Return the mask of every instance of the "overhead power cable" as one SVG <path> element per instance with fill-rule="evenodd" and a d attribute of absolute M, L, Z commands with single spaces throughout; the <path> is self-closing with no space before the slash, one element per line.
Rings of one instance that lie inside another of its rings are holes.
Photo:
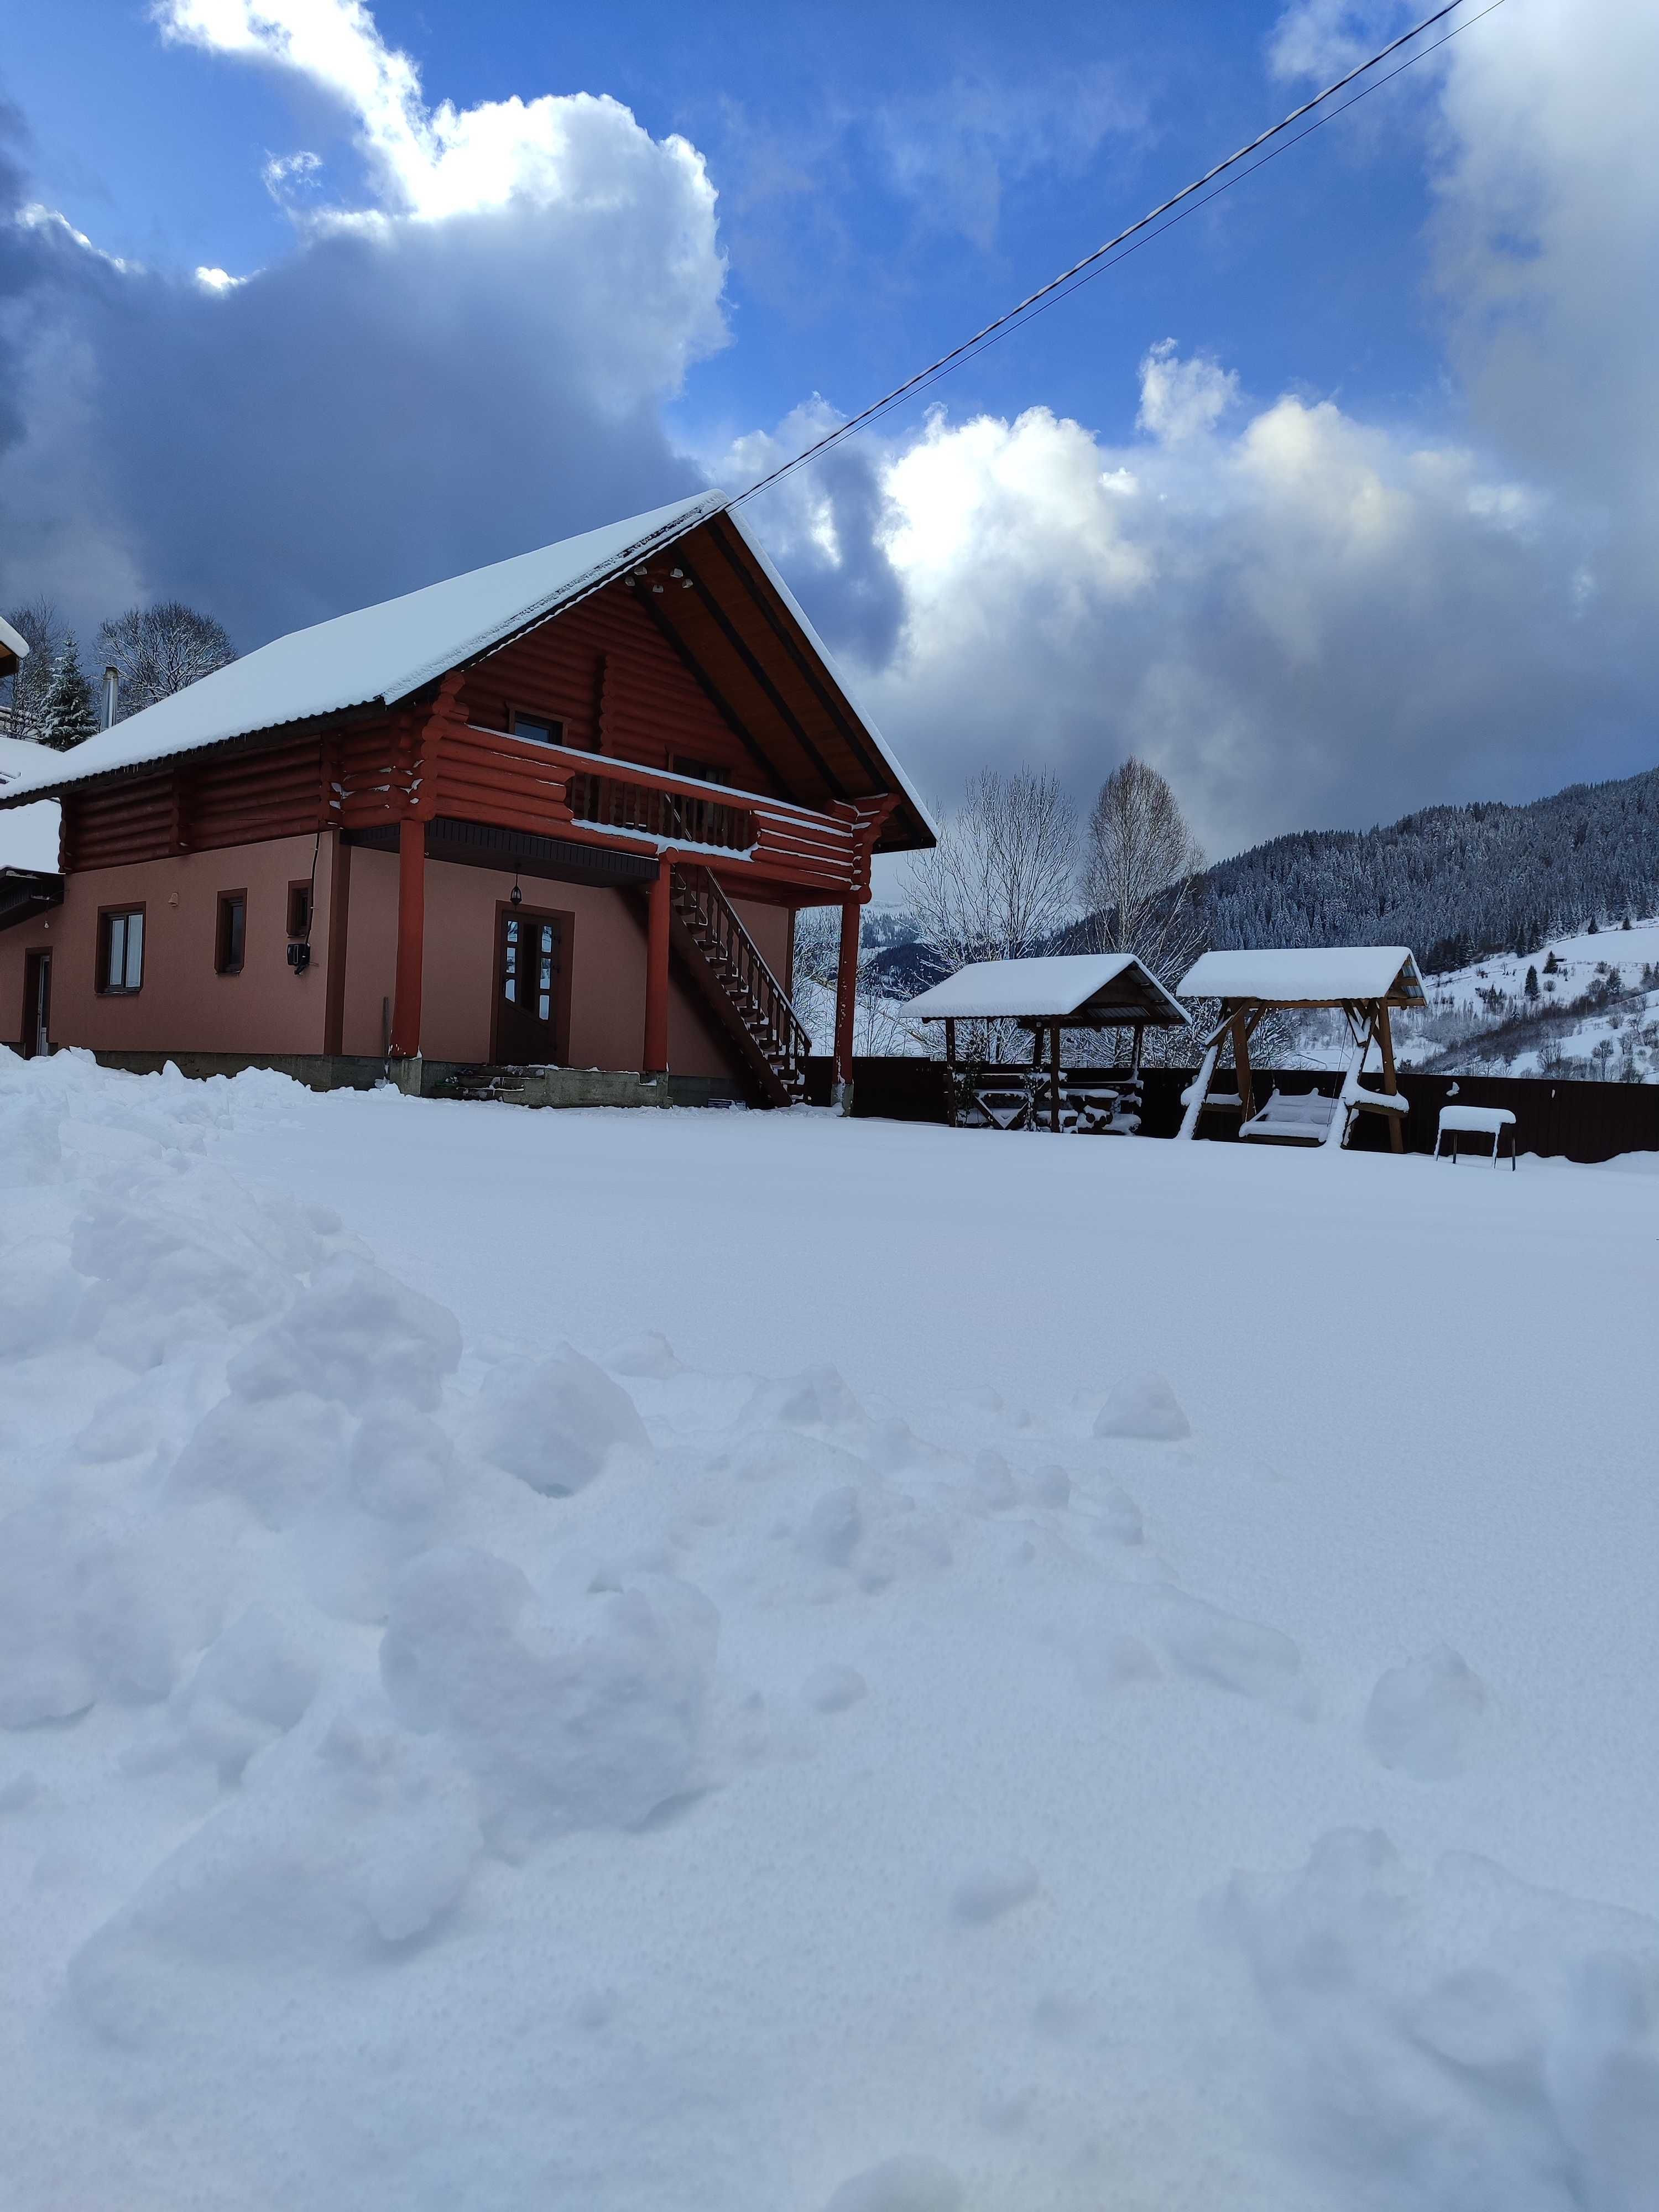
<path fill-rule="evenodd" d="M 1502 5 L 1496 0 L 1253 162 L 1249 159 L 1358 80 L 1468 3 L 1467 0 L 1449 1 L 1157 207 L 908 379 L 736 495 L 726 504 L 734 507 L 756 496 L 829 451 L 1066 297 L 1215 198 Z"/>

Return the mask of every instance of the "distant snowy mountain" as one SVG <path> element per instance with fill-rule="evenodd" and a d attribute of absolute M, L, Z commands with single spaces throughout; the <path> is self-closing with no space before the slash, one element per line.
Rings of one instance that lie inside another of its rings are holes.
<path fill-rule="evenodd" d="M 1210 868 L 1205 878 L 1212 942 L 1219 946 L 1403 943 L 1413 946 L 1425 971 L 1459 970 L 1490 954 L 1533 952 L 1559 937 L 1659 912 L 1659 769 L 1621 781 L 1577 786 L 1522 806 L 1484 803 L 1427 809 L 1368 832 L 1309 830 L 1281 836 Z"/>

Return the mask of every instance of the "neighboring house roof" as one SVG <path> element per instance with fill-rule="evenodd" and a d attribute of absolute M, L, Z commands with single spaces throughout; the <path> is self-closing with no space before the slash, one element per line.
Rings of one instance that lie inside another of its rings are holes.
<path fill-rule="evenodd" d="M 1127 952 L 1095 955 L 1055 956 L 971 963 L 914 999 L 901 1010 L 908 1017 L 921 1019 L 957 1018 L 1050 1020 L 1109 1026 L 1142 1018 L 1169 1027 L 1187 1023 L 1188 1012 L 1139 959 Z"/>
<path fill-rule="evenodd" d="M 1182 979 L 1179 988 L 1184 998 L 1255 1000 L 1270 1003 L 1324 1005 L 1382 1000 L 1401 1005 L 1426 1003 L 1422 981 L 1413 952 L 1404 946 L 1216 951 L 1203 955 Z"/>
<path fill-rule="evenodd" d="M 26 640 L 3 617 L 0 616 L 0 676 L 9 675 L 20 661 L 27 657 L 30 648 Z"/>
<path fill-rule="evenodd" d="M 52 789 L 325 715 L 406 699 L 449 671 L 477 660 L 724 512 L 844 694 L 847 688 L 803 612 L 723 494 L 712 491 L 463 574 L 275 640 L 87 740 L 27 781 L 24 788 Z M 925 825 L 934 830 L 927 808 L 862 713 L 860 720 Z"/>
<path fill-rule="evenodd" d="M 60 809 L 55 800 L 43 799 L 9 812 L 0 812 L 0 869 L 55 872 L 58 866 Z M 32 741 L 0 736 L 0 798 L 24 776 L 34 775 L 45 757 L 42 747 Z"/>

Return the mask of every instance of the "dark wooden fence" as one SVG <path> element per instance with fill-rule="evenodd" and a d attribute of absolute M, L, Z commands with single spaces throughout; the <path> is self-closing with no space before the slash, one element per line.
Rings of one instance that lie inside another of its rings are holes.
<path fill-rule="evenodd" d="M 1410 1103 L 1404 1132 L 1408 1150 L 1432 1152 L 1440 1109 L 1455 1093 L 1455 1103 L 1504 1107 L 1515 1113 L 1516 1152 L 1594 1164 L 1628 1152 L 1659 1150 L 1659 1085 L 1495 1077 L 1406 1074 L 1400 1076 L 1400 1089 Z M 941 1123 L 948 1120 L 942 1062 L 919 1058 L 867 1058 L 854 1060 L 854 1116 Z M 1180 1093 L 1193 1079 L 1192 1071 L 1156 1068 L 1144 1070 L 1143 1133 L 1173 1138 L 1181 1121 Z M 1338 1074 L 1255 1070 L 1255 1095 L 1262 1101 L 1276 1082 L 1291 1091 L 1316 1087 L 1333 1096 L 1340 1079 Z M 830 1103 L 831 1063 L 827 1056 L 813 1055 L 806 1060 L 808 1103 Z M 1352 1150 L 1387 1150 L 1389 1134 L 1380 1115 L 1358 1115 Z M 1237 1119 L 1220 1114 L 1205 1115 L 1205 1136 L 1237 1142 Z M 1088 1071 L 1109 1081 L 1111 1071 Z"/>

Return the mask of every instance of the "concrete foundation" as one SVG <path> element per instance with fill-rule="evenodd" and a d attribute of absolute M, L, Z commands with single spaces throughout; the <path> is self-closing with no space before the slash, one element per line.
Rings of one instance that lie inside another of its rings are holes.
<path fill-rule="evenodd" d="M 246 1054 L 185 1052 L 165 1053 L 114 1050 L 95 1053 L 99 1064 L 133 1073 L 156 1074 L 171 1063 L 190 1079 L 235 1075 L 252 1068 L 270 1069 L 315 1091 L 368 1090 L 388 1082 L 408 1095 L 433 1098 L 483 1094 L 498 1102 L 538 1108 L 629 1107 L 726 1107 L 744 1103 L 741 1086 L 724 1078 L 702 1075 L 656 1076 L 590 1068 L 553 1067 L 519 1070 L 482 1068 L 475 1064 L 432 1060 L 390 1060 L 358 1055 Z"/>

